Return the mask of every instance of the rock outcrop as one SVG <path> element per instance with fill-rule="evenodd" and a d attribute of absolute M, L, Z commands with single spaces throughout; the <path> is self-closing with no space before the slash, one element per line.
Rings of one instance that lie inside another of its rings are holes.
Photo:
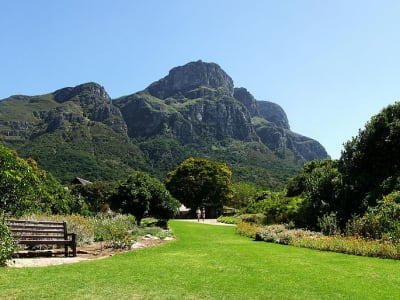
<path fill-rule="evenodd" d="M 177 67 L 172 69 L 167 76 L 152 84 L 146 89 L 152 96 L 162 99 L 165 99 L 172 96 L 181 95 L 192 99 L 196 97 L 196 94 L 191 94 L 191 91 L 200 87 L 204 87 L 213 89 L 217 89 L 221 92 L 229 96 L 233 96 L 233 81 L 216 63 L 206 63 L 201 61 L 189 63 L 183 66 Z"/>

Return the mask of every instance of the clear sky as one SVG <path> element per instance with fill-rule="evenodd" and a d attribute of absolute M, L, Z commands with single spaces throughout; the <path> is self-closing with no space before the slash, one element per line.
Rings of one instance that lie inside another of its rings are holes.
<path fill-rule="evenodd" d="M 287 113 L 292 130 L 319 141 L 333 158 L 339 158 L 344 143 L 357 134 L 371 117 L 400 98 L 400 1 L 338 0 L 242 0 L 70 0 L 1 0 L 0 5 L 0 100 L 15 94 L 36 95 L 52 92 L 60 88 L 93 81 L 103 85 L 112 98 L 131 94 L 143 89 L 153 82 L 167 75 L 170 69 L 199 59 L 219 64 L 232 78 L 236 87 L 245 87 L 259 100 L 267 100 L 279 104 Z"/>

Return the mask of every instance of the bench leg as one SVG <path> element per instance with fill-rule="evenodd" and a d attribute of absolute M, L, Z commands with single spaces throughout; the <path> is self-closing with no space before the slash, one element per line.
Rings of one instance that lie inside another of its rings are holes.
<path fill-rule="evenodd" d="M 77 256 L 77 252 L 76 247 L 77 246 L 76 241 L 76 234 L 72 234 L 72 247 L 73 257 L 76 257 Z"/>

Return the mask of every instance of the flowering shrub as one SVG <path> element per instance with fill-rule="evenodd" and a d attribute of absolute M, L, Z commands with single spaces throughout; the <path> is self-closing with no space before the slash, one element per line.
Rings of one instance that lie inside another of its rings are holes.
<path fill-rule="evenodd" d="M 396 259 L 400 259 L 400 244 L 390 241 L 374 240 L 370 240 L 358 237 L 346 237 L 339 235 L 334 236 L 323 236 L 312 238 L 307 237 L 293 240 L 292 245 L 300 247 L 336 252 L 349 254 L 363 256 L 386 258 Z"/>
<path fill-rule="evenodd" d="M 312 238 L 322 236 L 322 234 L 320 233 L 310 231 L 301 229 L 289 229 L 287 225 L 281 224 L 273 225 L 266 226 L 261 228 L 256 231 L 255 239 L 259 241 L 273 242 L 276 243 L 289 245 L 287 244 L 294 244 L 292 242 L 305 237 Z"/>
<path fill-rule="evenodd" d="M 370 239 L 354 236 L 334 235 L 326 236 L 321 233 L 300 229 L 289 229 L 287 225 L 281 225 L 271 225 L 256 229 L 255 236 L 256 240 L 283 244 L 325 251 L 329 251 L 349 254 L 363 256 L 386 258 L 396 259 L 400 259 L 400 244 L 393 240 L 381 239 Z M 250 232 L 249 228 L 254 229 L 254 225 L 243 223 L 239 223 L 242 232 Z"/>
<path fill-rule="evenodd" d="M 251 223 L 244 222 L 240 222 L 236 227 L 236 232 L 241 235 L 252 238 L 254 239 L 256 235 L 256 232 L 259 228 L 260 227 L 256 225 Z"/>

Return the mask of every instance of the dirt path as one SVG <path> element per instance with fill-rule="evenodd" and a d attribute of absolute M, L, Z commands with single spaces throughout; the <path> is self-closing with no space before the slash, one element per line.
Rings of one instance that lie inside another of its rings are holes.
<path fill-rule="evenodd" d="M 100 259 L 110 257 L 116 254 L 151 247 L 165 243 L 171 240 L 169 239 L 164 240 L 156 239 L 141 239 L 130 249 L 120 249 L 106 248 L 103 243 L 97 242 L 77 248 L 77 257 L 64 257 L 64 253 L 63 249 L 54 251 L 51 257 L 20 258 L 13 259 L 7 262 L 7 266 L 10 267 L 22 268 L 23 267 L 41 267 L 46 266 L 66 264 L 89 260 Z"/>

